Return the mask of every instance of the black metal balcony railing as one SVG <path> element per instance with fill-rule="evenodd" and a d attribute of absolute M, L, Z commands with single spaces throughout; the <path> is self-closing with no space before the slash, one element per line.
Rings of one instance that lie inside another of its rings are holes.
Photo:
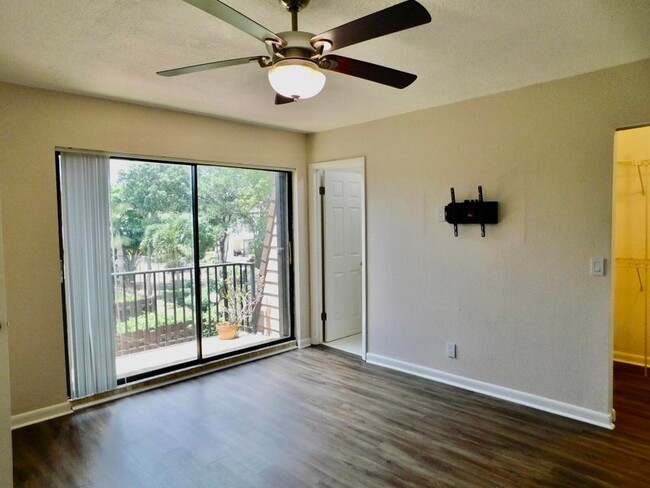
<path fill-rule="evenodd" d="M 114 273 L 115 295 L 116 339 L 116 355 L 119 356 L 179 343 L 196 340 L 196 300 L 194 272 L 193 266 L 157 270 Z M 240 291 L 252 293 L 253 297 L 256 292 L 254 263 L 225 263 L 224 264 L 202 265 L 199 269 L 200 275 L 202 334 L 204 338 L 216 336 L 216 323 L 227 321 L 228 305 L 224 287 L 234 287 L 234 292 Z M 255 332 L 254 320 L 245 320 L 241 327 L 246 331 Z M 228 296 L 235 296 L 231 292 Z"/>

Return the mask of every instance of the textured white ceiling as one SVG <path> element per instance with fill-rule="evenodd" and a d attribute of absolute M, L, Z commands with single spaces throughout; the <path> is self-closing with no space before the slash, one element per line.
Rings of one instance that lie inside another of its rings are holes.
<path fill-rule="evenodd" d="M 158 77 L 155 71 L 211 61 L 266 54 L 265 46 L 254 38 L 180 0 L 0 0 L 0 80 L 27 85 L 175 109 L 310 133 L 331 129 L 588 72 L 650 57 L 650 0 L 420 0 L 433 17 L 432 23 L 345 48 L 335 53 L 418 74 L 417 81 L 402 91 L 329 71 L 325 88 L 317 98 L 277 107 L 264 70 L 254 63 L 171 78 Z M 314 0 L 299 16 L 300 30 L 318 33 L 395 4 L 400 0 Z M 290 15 L 274 0 L 226 0 L 228 4 L 276 33 L 290 29 Z"/>

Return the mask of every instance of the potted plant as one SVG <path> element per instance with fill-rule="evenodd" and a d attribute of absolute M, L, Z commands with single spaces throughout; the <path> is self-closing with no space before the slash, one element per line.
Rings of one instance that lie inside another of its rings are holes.
<path fill-rule="evenodd" d="M 237 288 L 232 277 L 228 277 L 222 286 L 222 291 L 219 296 L 223 302 L 224 312 L 222 317 L 223 321 L 217 323 L 216 326 L 217 333 L 220 340 L 230 340 L 236 338 L 239 328 L 245 320 L 250 320 L 257 305 L 262 298 L 263 284 L 262 280 L 258 280 L 255 293 L 248 289 Z"/>

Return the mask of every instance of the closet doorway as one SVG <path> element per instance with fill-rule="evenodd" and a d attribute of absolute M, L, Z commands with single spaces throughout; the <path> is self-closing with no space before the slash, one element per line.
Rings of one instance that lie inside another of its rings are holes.
<path fill-rule="evenodd" d="M 650 403 L 649 339 L 650 302 L 650 126 L 617 130 L 615 138 L 613 192 L 613 298 L 614 322 L 613 407 L 619 427 L 640 432 L 647 432 Z"/>
<path fill-rule="evenodd" d="M 648 294 L 650 286 L 650 230 L 649 226 L 650 210 L 650 126 L 616 131 L 615 147 L 614 188 L 613 196 L 614 210 L 614 247 L 613 252 L 615 268 L 614 279 L 614 360 L 617 368 L 632 371 L 648 376 L 649 333 L 650 303 Z"/>

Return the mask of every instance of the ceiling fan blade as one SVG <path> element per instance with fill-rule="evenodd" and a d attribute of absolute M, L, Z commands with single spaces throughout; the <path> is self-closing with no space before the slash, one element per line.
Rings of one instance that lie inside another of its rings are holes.
<path fill-rule="evenodd" d="M 321 58 L 319 65 L 321 68 L 360 78 L 401 89 L 406 87 L 413 83 L 417 77 L 413 74 L 374 64 L 367 62 L 335 55 L 326 55 Z"/>
<path fill-rule="evenodd" d="M 290 103 L 298 101 L 297 100 L 289 97 L 285 97 L 277 93 L 276 92 L 275 100 L 275 104 L 278 105 Z"/>
<path fill-rule="evenodd" d="M 267 56 L 255 56 L 251 57 L 247 57 L 206 63 L 188 66 L 156 72 L 158 75 L 168 77 L 181 75 L 219 68 L 244 64 L 256 61 L 262 66 L 266 66 L 266 63 L 270 63 L 270 58 Z"/>
<path fill-rule="evenodd" d="M 284 40 L 277 35 L 241 13 L 218 0 L 184 0 L 185 2 L 194 6 L 220 19 L 245 32 L 263 42 L 270 40 L 284 45 Z"/>
<path fill-rule="evenodd" d="M 387 8 L 314 36 L 311 40 L 312 45 L 316 46 L 320 43 L 331 44 L 330 48 L 326 47 L 325 51 L 330 51 L 389 34 L 421 25 L 431 21 L 431 16 L 421 4 L 414 0 L 408 0 Z"/>

